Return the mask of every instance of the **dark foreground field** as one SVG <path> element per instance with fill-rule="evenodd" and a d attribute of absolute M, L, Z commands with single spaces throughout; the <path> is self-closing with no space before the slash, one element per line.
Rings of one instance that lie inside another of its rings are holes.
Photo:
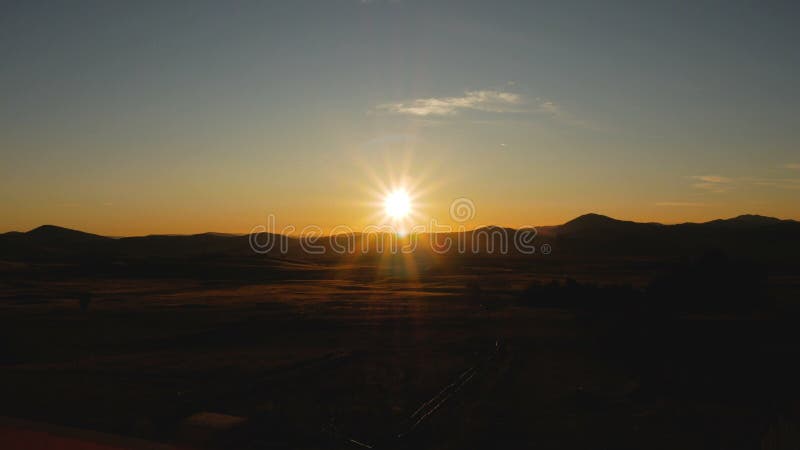
<path fill-rule="evenodd" d="M 664 269 L 660 265 L 622 263 L 600 272 L 597 267 L 530 262 L 476 262 L 453 262 L 430 274 L 422 266 L 413 277 L 382 265 L 287 264 L 266 281 L 145 276 L 93 276 L 35 264 L 5 267 L 0 302 L 0 415 L 196 448 L 372 448 L 715 449 L 796 448 L 799 388 L 795 277 L 770 274 L 765 292 L 751 293 L 769 304 L 695 310 L 665 308 L 656 288 L 645 283 Z M 584 274 L 584 279 L 563 284 L 561 273 Z M 616 286 L 628 280 L 634 287 L 601 288 L 603 277 Z M 674 288 L 658 291 L 674 297 Z"/>
<path fill-rule="evenodd" d="M 348 256 L 302 252 L 304 241 L 289 238 L 287 251 L 253 252 L 251 237 L 215 234 L 111 238 L 50 226 L 0 235 L 0 448 L 165 448 L 248 449 L 418 448 L 431 449 L 500 448 L 582 449 L 800 449 L 800 264 L 800 222 L 749 215 L 697 224 L 666 225 L 626 222 L 591 213 L 555 227 L 540 227 L 534 243 L 553 252 L 499 254 L 477 239 L 464 251 L 383 254 L 371 245 L 391 236 L 381 235 Z M 467 233 L 495 238 L 507 230 L 494 227 Z M 426 235 L 418 238 L 424 244 L 464 235 Z M 63 445 L 46 440 L 72 439 Z"/>

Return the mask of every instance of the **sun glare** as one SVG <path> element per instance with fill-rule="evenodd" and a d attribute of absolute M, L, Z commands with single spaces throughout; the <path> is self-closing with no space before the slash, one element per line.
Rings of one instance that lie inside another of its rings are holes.
<path fill-rule="evenodd" d="M 384 206 L 386 214 L 391 218 L 396 219 L 403 219 L 410 213 L 411 207 L 411 202 L 408 194 L 402 190 L 395 190 L 387 195 L 384 201 Z"/>

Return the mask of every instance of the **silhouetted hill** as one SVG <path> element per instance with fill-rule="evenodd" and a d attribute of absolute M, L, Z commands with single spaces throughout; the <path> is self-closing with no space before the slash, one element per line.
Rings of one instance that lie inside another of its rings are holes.
<path fill-rule="evenodd" d="M 712 250 L 722 250 L 743 256 L 774 257 L 785 259 L 800 250 L 800 222 L 753 215 L 744 215 L 728 219 L 720 219 L 703 223 L 687 223 L 671 225 L 622 221 L 596 214 L 587 214 L 559 226 L 545 227 L 543 237 L 553 240 L 554 250 L 564 255 L 631 256 L 651 257 L 696 255 Z"/>
<path fill-rule="evenodd" d="M 669 257 L 698 255 L 711 250 L 720 250 L 736 255 L 768 259 L 793 260 L 800 251 L 800 222 L 754 215 L 746 215 L 700 223 L 688 223 L 672 225 L 626 221 L 592 213 L 580 216 L 561 225 L 537 227 L 536 245 L 547 244 L 551 246 L 554 257 L 573 258 L 588 256 L 600 258 L 641 257 L 655 259 Z M 268 251 L 258 254 L 250 249 L 250 236 L 207 233 L 192 235 L 154 235 L 137 237 L 111 238 L 50 225 L 45 225 L 24 233 L 12 232 L 0 235 L 0 259 L 10 261 L 116 261 L 133 259 L 144 262 L 157 258 L 168 259 L 236 257 L 241 258 L 260 258 L 264 257 L 315 260 L 321 256 L 307 251 L 309 241 L 266 234 L 257 235 L 258 241 L 265 242 L 268 237 L 276 244 Z M 507 248 L 514 254 L 513 237 L 517 230 L 493 226 L 469 231 L 462 236 L 457 233 L 419 235 L 416 247 L 419 257 L 431 253 L 431 244 L 451 242 L 447 254 L 472 255 L 499 254 L 503 233 L 511 239 Z M 326 248 L 325 256 L 329 258 L 339 255 L 329 250 L 338 245 L 335 238 L 326 237 L 312 244 Z M 382 235 L 371 237 L 366 253 L 372 252 L 379 240 L 385 243 L 397 237 Z M 287 252 L 283 253 L 279 242 L 282 238 Z M 466 243 L 459 247 L 459 236 Z M 355 246 L 362 255 L 361 244 Z"/>
<path fill-rule="evenodd" d="M 790 220 L 782 220 L 777 218 L 758 215 L 751 215 L 742 215 L 728 219 L 718 219 L 704 223 L 708 225 L 730 227 L 737 227 L 742 228 L 757 227 L 787 223 L 798 223 Z"/>
<path fill-rule="evenodd" d="M 103 239 L 110 239 L 102 236 L 53 225 L 43 225 L 33 229 L 24 234 L 41 242 L 45 241 L 56 242 L 70 242 L 85 241 Z"/>
<path fill-rule="evenodd" d="M 70 259 L 94 254 L 97 250 L 111 243 L 113 239 L 76 230 L 50 225 L 44 225 L 24 233 L 12 232 L 0 235 L 0 258 L 10 260 L 32 260 L 53 259 L 57 260 Z"/>
<path fill-rule="evenodd" d="M 622 234 L 638 233 L 654 231 L 663 225 L 655 223 L 641 223 L 630 221 L 625 221 L 598 214 L 592 213 L 580 216 L 566 223 L 555 228 L 558 235 L 564 236 L 568 235 L 579 236 L 593 236 L 602 234 L 607 237 Z"/>
<path fill-rule="evenodd" d="M 629 228 L 632 226 L 643 225 L 635 222 L 618 220 L 607 216 L 594 213 L 582 215 L 559 226 L 560 233 L 577 233 L 587 231 L 610 230 Z"/>
<path fill-rule="evenodd" d="M 220 254 L 240 254 L 249 250 L 247 236 L 226 235 L 213 233 L 204 233 L 193 235 L 152 235 L 140 237 L 128 237 L 118 239 L 117 246 L 122 254 L 140 257 L 156 256 L 165 257 L 179 257 Z"/>

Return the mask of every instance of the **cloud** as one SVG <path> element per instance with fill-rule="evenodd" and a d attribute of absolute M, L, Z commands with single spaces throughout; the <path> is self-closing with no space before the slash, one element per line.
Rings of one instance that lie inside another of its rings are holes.
<path fill-rule="evenodd" d="M 708 183 L 728 183 L 732 182 L 732 179 L 716 175 L 701 175 L 697 176 L 692 176 L 692 178 Z"/>
<path fill-rule="evenodd" d="M 656 204 L 657 206 L 672 207 L 704 207 L 708 205 L 706 203 L 694 202 L 657 202 Z"/>
<path fill-rule="evenodd" d="M 558 105 L 551 101 L 541 101 L 538 106 L 540 112 L 548 113 L 554 115 L 560 115 L 562 111 Z"/>
<path fill-rule="evenodd" d="M 800 170 L 800 163 L 790 163 L 784 165 L 783 168 L 794 170 Z"/>
<path fill-rule="evenodd" d="M 454 115 L 464 110 L 473 110 L 499 113 L 520 111 L 514 107 L 520 104 L 521 100 L 519 94 L 493 90 L 480 90 L 476 91 L 466 91 L 462 97 L 436 97 L 416 99 L 408 102 L 389 103 L 378 105 L 377 109 L 393 113 L 417 116 L 445 116 Z"/>
<path fill-rule="evenodd" d="M 478 111 L 488 113 L 510 113 L 549 116 L 553 121 L 570 126 L 582 128 L 600 132 L 607 132 L 608 128 L 586 120 L 578 118 L 565 109 L 559 104 L 549 99 L 537 97 L 531 101 L 516 93 L 492 89 L 465 91 L 463 96 L 453 97 L 438 97 L 420 98 L 407 101 L 381 104 L 375 107 L 374 111 L 420 117 L 430 122 L 436 117 L 443 118 L 455 116 L 464 111 Z M 513 86 L 513 82 L 508 82 L 508 86 Z"/>
<path fill-rule="evenodd" d="M 559 104 L 553 101 L 537 97 L 536 100 L 534 112 L 548 115 L 554 120 L 560 123 L 575 127 L 586 129 L 598 132 L 608 132 L 611 130 L 608 126 L 600 124 L 596 122 L 577 117 L 566 110 Z"/>
<path fill-rule="evenodd" d="M 749 177 L 732 178 L 716 175 L 696 175 L 688 178 L 698 181 L 692 185 L 693 187 L 715 193 L 724 193 L 736 187 L 743 188 L 756 186 L 790 190 L 800 190 L 800 178 L 768 178 L 747 176 Z"/>
<path fill-rule="evenodd" d="M 693 183 L 693 187 L 715 193 L 722 193 L 730 190 L 733 180 L 729 178 L 717 175 L 697 175 L 689 177 L 700 182 Z"/>
<path fill-rule="evenodd" d="M 771 187 L 780 189 L 795 190 L 800 190 L 800 179 L 792 178 L 750 178 L 746 180 L 757 186 Z"/>

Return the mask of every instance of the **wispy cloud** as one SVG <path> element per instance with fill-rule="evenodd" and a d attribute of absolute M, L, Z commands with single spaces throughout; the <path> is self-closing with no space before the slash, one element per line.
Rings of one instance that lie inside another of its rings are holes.
<path fill-rule="evenodd" d="M 783 178 L 761 177 L 746 176 L 746 177 L 731 178 L 718 175 L 696 175 L 687 177 L 696 181 L 691 185 L 695 188 L 714 193 L 723 193 L 735 188 L 740 188 L 765 187 L 778 189 L 795 190 L 800 190 L 800 178 Z"/>
<path fill-rule="evenodd" d="M 538 111 L 551 114 L 555 116 L 562 114 L 563 112 L 560 106 L 553 102 L 548 100 L 542 101 L 541 99 L 537 99 L 539 102 L 538 107 Z"/>
<path fill-rule="evenodd" d="M 748 178 L 747 181 L 757 186 L 770 187 L 781 189 L 796 190 L 800 190 L 800 179 L 794 178 Z"/>
<path fill-rule="evenodd" d="M 558 122 L 575 127 L 582 128 L 599 132 L 606 132 L 611 131 L 609 127 L 595 122 L 576 117 L 575 115 L 568 111 L 559 104 L 551 100 L 544 99 L 536 97 L 533 112 L 545 114 L 551 117 Z"/>
<path fill-rule="evenodd" d="M 519 109 L 514 107 L 520 104 L 521 100 L 519 94 L 493 90 L 480 90 L 476 91 L 466 91 L 462 97 L 440 97 L 422 98 L 404 102 L 390 103 L 378 105 L 377 109 L 393 113 L 420 116 L 443 116 L 454 115 L 464 110 L 475 110 L 489 112 L 511 112 Z"/>
<path fill-rule="evenodd" d="M 717 175 L 697 175 L 689 177 L 697 181 L 692 186 L 696 188 L 716 193 L 721 193 L 726 192 L 731 189 L 733 180 L 730 178 Z"/>
<path fill-rule="evenodd" d="M 728 183 L 733 182 L 731 178 L 715 175 L 699 175 L 695 176 L 692 176 L 692 178 L 708 183 Z"/>
<path fill-rule="evenodd" d="M 672 201 L 674 202 L 657 202 L 656 205 L 666 207 L 702 207 L 709 206 L 705 203 L 697 202 L 684 202 L 676 201 L 678 202 Z"/>
<path fill-rule="evenodd" d="M 398 102 L 380 104 L 375 107 L 373 111 L 394 114 L 399 114 L 424 118 L 426 122 L 431 122 L 435 117 L 444 119 L 455 116 L 464 111 L 477 111 L 485 113 L 511 113 L 518 114 L 522 117 L 529 116 L 547 116 L 556 122 L 575 127 L 604 132 L 608 129 L 595 123 L 576 117 L 556 102 L 549 99 L 538 97 L 531 99 L 516 93 L 503 90 L 490 89 L 465 91 L 462 96 L 421 98 Z M 515 84 L 510 82 L 506 84 L 510 87 Z"/>
<path fill-rule="evenodd" d="M 783 166 L 783 168 L 794 170 L 800 170 L 800 163 L 788 163 Z"/>

